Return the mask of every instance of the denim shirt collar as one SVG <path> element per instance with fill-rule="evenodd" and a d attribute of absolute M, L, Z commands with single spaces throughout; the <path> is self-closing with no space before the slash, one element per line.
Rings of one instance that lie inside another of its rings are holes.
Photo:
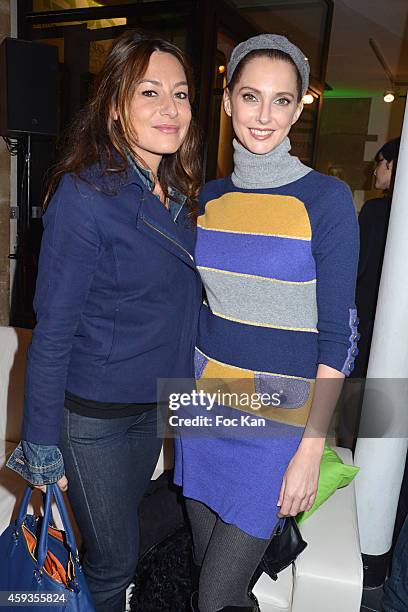
<path fill-rule="evenodd" d="M 138 163 L 131 153 L 127 151 L 127 158 L 131 168 L 142 183 L 148 190 L 152 192 L 154 188 L 154 182 L 153 173 L 147 168 Z M 172 187 L 169 187 L 168 191 L 170 196 L 176 197 L 177 201 L 170 199 L 169 204 L 169 212 L 174 222 L 176 221 L 178 216 L 186 201 L 187 197 Z"/>

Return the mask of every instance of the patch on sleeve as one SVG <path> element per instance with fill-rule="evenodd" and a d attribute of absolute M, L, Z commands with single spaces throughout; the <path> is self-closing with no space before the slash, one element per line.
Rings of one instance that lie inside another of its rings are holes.
<path fill-rule="evenodd" d="M 358 353 L 357 343 L 360 338 L 360 334 L 358 332 L 358 326 L 359 320 L 357 316 L 357 311 L 354 307 L 354 309 L 349 309 L 349 325 L 351 332 L 349 339 L 350 345 L 348 349 L 347 356 L 345 362 L 341 371 L 346 377 L 350 375 L 354 368 L 354 362 L 356 357 Z"/>

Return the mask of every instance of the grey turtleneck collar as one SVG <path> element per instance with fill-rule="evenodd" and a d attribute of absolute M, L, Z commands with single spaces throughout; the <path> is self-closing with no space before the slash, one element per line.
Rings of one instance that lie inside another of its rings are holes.
<path fill-rule="evenodd" d="M 235 138 L 233 142 L 234 152 L 234 168 L 231 179 L 234 185 L 239 188 L 246 189 L 259 189 L 279 187 L 295 181 L 309 173 L 312 169 L 306 166 L 296 157 L 289 154 L 291 147 L 290 141 L 287 136 L 277 147 L 268 153 L 264 154 L 254 154 L 243 147 Z"/>

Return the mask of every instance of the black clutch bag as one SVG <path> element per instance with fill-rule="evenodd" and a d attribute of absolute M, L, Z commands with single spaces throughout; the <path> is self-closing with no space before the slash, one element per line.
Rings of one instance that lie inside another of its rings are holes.
<path fill-rule="evenodd" d="M 307 543 L 303 539 L 294 517 L 287 517 L 279 520 L 273 532 L 270 544 L 265 552 L 259 567 L 262 571 L 266 573 L 274 580 L 278 578 L 277 574 L 291 564 L 306 547 Z"/>

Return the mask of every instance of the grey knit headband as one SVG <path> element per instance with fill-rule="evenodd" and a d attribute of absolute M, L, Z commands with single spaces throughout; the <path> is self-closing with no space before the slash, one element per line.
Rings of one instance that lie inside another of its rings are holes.
<path fill-rule="evenodd" d="M 264 34 L 252 37 L 236 46 L 232 52 L 230 60 L 227 69 L 227 80 L 229 84 L 234 72 L 241 60 L 249 53 L 256 50 L 266 50 L 270 49 L 279 50 L 287 54 L 291 57 L 299 71 L 302 83 L 302 96 L 306 93 L 309 83 L 309 76 L 310 72 L 309 63 L 303 52 L 285 37 L 280 35 L 272 34 Z"/>

